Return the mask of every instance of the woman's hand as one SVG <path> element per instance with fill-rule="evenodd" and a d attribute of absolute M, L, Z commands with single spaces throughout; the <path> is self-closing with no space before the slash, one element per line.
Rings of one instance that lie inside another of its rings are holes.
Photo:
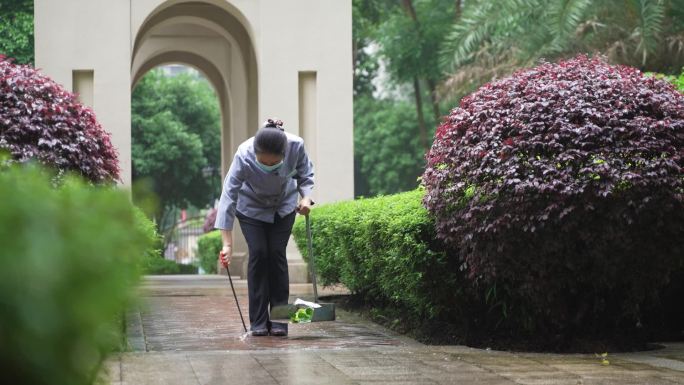
<path fill-rule="evenodd" d="M 221 232 L 223 248 L 219 253 L 219 259 L 223 266 L 227 268 L 230 263 L 232 256 L 232 230 L 228 230 L 222 229 Z"/>
<path fill-rule="evenodd" d="M 311 199 L 308 197 L 303 197 L 305 198 L 301 199 L 296 209 L 297 212 L 302 215 L 307 216 L 310 212 L 312 204 Z"/>
<path fill-rule="evenodd" d="M 222 265 L 227 268 L 230 264 L 230 263 L 232 256 L 232 246 L 230 245 L 224 245 L 222 249 L 219 254 L 219 258 L 220 260 Z"/>

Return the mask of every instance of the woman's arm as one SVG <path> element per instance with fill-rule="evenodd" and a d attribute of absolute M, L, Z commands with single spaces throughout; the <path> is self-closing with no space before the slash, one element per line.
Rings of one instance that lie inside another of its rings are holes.
<path fill-rule="evenodd" d="M 314 183 L 314 168 L 302 142 L 298 152 L 297 171 L 297 175 L 296 177 L 298 190 L 302 198 L 297 207 L 298 212 L 303 215 L 308 215 L 310 208 L 314 203 L 314 202 L 311 196 Z"/>
<path fill-rule="evenodd" d="M 232 234 L 232 230 L 235 218 L 235 212 L 238 193 L 244 181 L 243 174 L 243 164 L 238 152 L 236 152 L 233 161 L 225 178 L 214 227 L 220 229 L 222 237 L 222 249 L 220 256 L 224 265 L 229 265 L 232 254 L 232 245 L 233 241 Z M 223 259 L 225 254 L 226 260 Z"/>
<path fill-rule="evenodd" d="M 232 247 L 232 230 L 221 229 L 222 242 L 223 248 L 227 247 L 225 246 Z"/>

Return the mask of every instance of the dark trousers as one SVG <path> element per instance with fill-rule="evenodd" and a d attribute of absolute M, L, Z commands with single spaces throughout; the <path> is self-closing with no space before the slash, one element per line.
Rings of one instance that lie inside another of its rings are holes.
<path fill-rule="evenodd" d="M 289 285 L 288 266 L 286 256 L 286 249 L 295 219 L 295 211 L 281 218 L 276 212 L 274 223 L 265 222 L 248 217 L 238 211 L 236 215 L 248 245 L 249 256 L 248 265 L 248 289 L 250 330 L 257 330 L 274 328 L 287 330 L 287 323 L 277 322 L 272 323 L 269 319 L 269 311 L 273 306 L 287 304 L 289 295 Z"/>

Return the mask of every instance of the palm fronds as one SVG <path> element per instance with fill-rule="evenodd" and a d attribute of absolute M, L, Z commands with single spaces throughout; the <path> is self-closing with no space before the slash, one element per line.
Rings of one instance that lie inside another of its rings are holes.
<path fill-rule="evenodd" d="M 564 48 L 568 39 L 573 38 L 580 27 L 586 20 L 586 15 L 592 4 L 592 0 L 560 0 L 551 2 L 548 8 L 549 17 L 547 23 L 550 32 L 553 37 L 552 46 L 557 52 L 561 52 Z"/>
<path fill-rule="evenodd" d="M 550 60 L 579 53 L 604 53 L 614 62 L 659 71 L 681 68 L 684 63 L 684 0 L 473 0 L 467 2 L 461 20 L 454 24 L 452 31 L 446 37 L 441 54 L 441 66 L 449 74 L 442 89 L 457 90 L 460 84 L 467 88 L 474 81 L 487 81 L 486 76 L 495 76 L 512 69 L 529 65 L 543 57 Z M 447 99 L 459 91 L 441 93 Z"/>
<path fill-rule="evenodd" d="M 662 30 L 662 26 L 665 15 L 665 8 L 663 0 L 631 0 L 637 10 L 638 20 L 638 24 L 634 30 L 632 37 L 637 40 L 636 52 L 641 56 L 641 64 L 645 65 L 649 56 L 657 51 L 661 40 Z"/>
<path fill-rule="evenodd" d="M 498 13 L 499 9 L 497 5 L 500 1 L 482 1 L 476 6 L 467 7 L 459 23 L 455 24 L 443 43 L 441 63 L 443 67 L 453 71 L 471 59 L 473 55 L 486 40 L 491 37 L 494 27 L 493 20 L 497 21 L 501 17 Z"/>

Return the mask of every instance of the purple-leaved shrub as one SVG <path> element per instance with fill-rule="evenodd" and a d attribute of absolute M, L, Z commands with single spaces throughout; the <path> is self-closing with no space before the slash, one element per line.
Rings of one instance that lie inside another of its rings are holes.
<path fill-rule="evenodd" d="M 116 150 L 111 144 L 109 134 L 105 132 L 97 121 L 92 109 L 80 103 L 74 94 L 66 90 L 60 85 L 30 66 L 13 64 L 10 58 L 0 55 L 0 149 L 9 152 L 13 161 L 23 162 L 31 159 L 35 159 L 62 172 L 70 171 L 81 175 L 91 182 L 98 184 L 107 184 L 119 180 L 119 169 Z"/>
<path fill-rule="evenodd" d="M 458 256 L 469 278 L 487 294 L 487 302 L 500 304 L 502 319 L 524 325 L 531 330 L 566 333 L 598 331 L 637 325 L 644 309 L 658 303 L 660 290 L 667 285 L 673 272 L 683 269 L 684 251 L 684 97 L 668 82 L 646 77 L 635 68 L 609 65 L 603 59 L 583 56 L 553 64 L 548 62 L 487 85 L 462 100 L 438 128 L 422 181 L 427 189 L 423 203 L 435 218 L 438 237 Z"/>

